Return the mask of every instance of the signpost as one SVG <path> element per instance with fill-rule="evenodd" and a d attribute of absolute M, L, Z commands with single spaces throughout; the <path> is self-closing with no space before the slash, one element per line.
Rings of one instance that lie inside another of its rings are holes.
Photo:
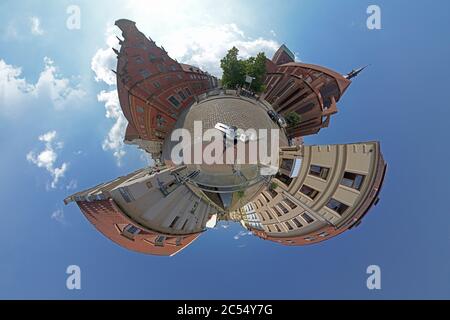
<path fill-rule="evenodd" d="M 249 91 L 252 82 L 255 78 L 256 77 L 252 77 L 248 75 L 246 75 L 245 80 L 246 83 L 248 83 L 248 88 L 247 88 Z"/>

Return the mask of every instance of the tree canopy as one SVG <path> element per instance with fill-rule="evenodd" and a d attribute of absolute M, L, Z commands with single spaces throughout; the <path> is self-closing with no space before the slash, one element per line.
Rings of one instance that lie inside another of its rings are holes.
<path fill-rule="evenodd" d="M 288 126 L 295 126 L 300 123 L 301 119 L 300 115 L 298 113 L 294 112 L 289 112 L 285 117 L 286 123 L 287 121 Z"/>
<path fill-rule="evenodd" d="M 238 59 L 239 50 L 235 47 L 232 47 L 221 61 L 221 67 L 223 71 L 222 82 L 223 85 L 230 88 L 234 88 L 238 86 L 246 87 L 248 85 L 245 81 L 246 74 L 254 78 L 251 84 L 250 89 L 255 92 L 260 92 L 264 90 L 264 86 L 263 85 L 266 72 L 266 55 L 262 52 L 258 53 L 256 57 L 251 57 L 247 59 Z"/>

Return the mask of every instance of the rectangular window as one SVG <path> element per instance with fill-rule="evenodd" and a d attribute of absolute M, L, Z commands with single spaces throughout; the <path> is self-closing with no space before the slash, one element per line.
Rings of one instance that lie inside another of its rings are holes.
<path fill-rule="evenodd" d="M 269 219 L 273 219 L 273 217 L 268 210 L 267 212 L 266 210 L 266 213 Z"/>
<path fill-rule="evenodd" d="M 149 53 L 148 57 L 150 62 L 152 62 L 156 60 L 157 59 L 155 55 L 153 53 Z"/>
<path fill-rule="evenodd" d="M 275 198 L 278 194 L 276 191 L 270 188 L 269 187 L 268 191 L 272 198 Z"/>
<path fill-rule="evenodd" d="M 332 198 L 329 201 L 326 206 L 330 209 L 336 212 L 340 215 L 342 215 L 349 207 L 346 205 Z"/>
<path fill-rule="evenodd" d="M 363 175 L 353 173 L 349 172 L 345 172 L 342 180 L 341 181 L 341 185 L 342 185 L 358 190 L 360 190 L 365 176 Z"/>
<path fill-rule="evenodd" d="M 288 229 L 289 230 L 293 230 L 293 228 L 290 224 L 289 222 L 285 222 L 285 224 Z"/>
<path fill-rule="evenodd" d="M 163 65 L 161 64 L 157 64 L 157 67 L 160 73 L 161 71 L 161 73 L 165 72 L 165 69 Z"/>
<path fill-rule="evenodd" d="M 129 203 L 135 200 L 131 193 L 130 193 L 128 188 L 126 187 L 120 187 L 118 189 L 121 195 L 126 202 Z"/>
<path fill-rule="evenodd" d="M 327 168 L 315 165 L 311 165 L 310 168 L 309 174 L 320 178 L 326 180 L 329 172 L 329 168 Z"/>
<path fill-rule="evenodd" d="M 292 159 L 282 159 L 281 163 L 280 168 L 285 170 L 289 172 L 291 172 L 294 160 Z"/>
<path fill-rule="evenodd" d="M 277 224 L 275 224 L 275 226 L 278 232 L 281 232 L 281 230 Z"/>
<path fill-rule="evenodd" d="M 173 228 L 177 222 L 178 222 L 179 218 L 177 215 L 173 220 L 169 227 L 169 228 Z"/>
<path fill-rule="evenodd" d="M 141 69 L 139 72 L 142 77 L 144 78 L 148 78 L 150 76 L 150 72 L 149 71 L 145 69 Z"/>
<path fill-rule="evenodd" d="M 284 200 L 284 201 L 291 209 L 295 209 L 297 206 L 293 201 L 287 198 L 285 199 Z"/>
<path fill-rule="evenodd" d="M 178 93 L 178 94 L 181 98 L 183 100 L 187 99 L 186 98 L 186 97 L 183 91 L 180 90 Z"/>
<path fill-rule="evenodd" d="M 188 222 L 188 219 L 186 219 L 185 222 L 184 222 L 182 227 L 181 230 L 185 230 L 185 228 Z"/>
<path fill-rule="evenodd" d="M 317 196 L 319 193 L 318 191 L 306 185 L 303 185 L 300 190 L 301 193 L 305 195 L 314 200 Z"/>
<path fill-rule="evenodd" d="M 301 215 L 304 220 L 309 224 L 313 222 L 314 222 L 314 220 L 311 216 L 306 213 L 304 213 Z"/>
<path fill-rule="evenodd" d="M 136 63 L 141 64 L 145 63 L 144 62 L 144 60 L 140 57 L 136 57 L 135 59 Z"/>
<path fill-rule="evenodd" d="M 144 113 L 144 108 L 140 106 L 136 106 L 138 107 L 136 109 L 138 113 Z"/>
<path fill-rule="evenodd" d="M 126 226 L 124 230 L 129 233 L 134 235 L 139 234 L 141 230 L 138 228 L 130 224 Z"/>
<path fill-rule="evenodd" d="M 160 83 L 156 81 L 153 83 L 153 84 L 156 89 L 157 87 L 157 89 L 161 87 Z"/>
<path fill-rule="evenodd" d="M 282 203 L 279 203 L 278 206 L 283 212 L 283 213 L 287 214 L 289 211 Z"/>
<path fill-rule="evenodd" d="M 274 211 L 272 212 L 275 212 L 278 217 L 281 217 L 282 215 L 281 211 L 280 211 L 275 207 L 270 208 Z"/>
<path fill-rule="evenodd" d="M 174 96 L 170 96 L 168 99 L 172 105 L 176 107 L 177 109 L 180 105 L 180 103 Z"/>
<path fill-rule="evenodd" d="M 191 96 L 192 94 L 190 90 L 188 89 L 190 88 L 185 88 L 185 90 L 188 96 Z"/>
<path fill-rule="evenodd" d="M 289 186 L 293 179 L 289 177 L 284 174 L 280 173 L 279 173 L 274 177 L 276 178 L 287 186 Z"/>
<path fill-rule="evenodd" d="M 156 237 L 155 241 L 155 245 L 158 246 L 164 246 L 164 242 L 166 238 L 164 235 L 160 235 Z"/>
<path fill-rule="evenodd" d="M 292 220 L 297 227 L 300 228 L 303 226 L 297 218 L 295 218 Z"/>
<path fill-rule="evenodd" d="M 262 193 L 263 198 L 268 202 L 270 202 L 270 200 L 265 193 Z"/>

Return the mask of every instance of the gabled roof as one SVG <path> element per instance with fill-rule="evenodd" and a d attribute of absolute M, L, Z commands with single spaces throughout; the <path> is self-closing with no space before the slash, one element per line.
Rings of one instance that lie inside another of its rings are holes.
<path fill-rule="evenodd" d="M 295 55 L 289 50 L 285 44 L 283 44 L 276 52 L 273 57 L 272 60 L 275 64 L 283 64 L 289 62 L 295 62 Z"/>
<path fill-rule="evenodd" d="M 183 71 L 188 72 L 199 73 L 203 73 L 203 71 L 199 68 L 188 64 L 180 63 L 181 66 Z"/>

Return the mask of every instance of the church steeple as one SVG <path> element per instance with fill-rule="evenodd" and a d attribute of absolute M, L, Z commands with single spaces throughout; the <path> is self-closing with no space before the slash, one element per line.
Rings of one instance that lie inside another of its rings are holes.
<path fill-rule="evenodd" d="M 366 66 L 357 69 L 353 69 L 351 72 L 344 76 L 345 78 L 349 80 L 359 75 L 359 73 L 361 73 L 364 69 L 368 67 L 370 65 L 366 65 Z"/>

